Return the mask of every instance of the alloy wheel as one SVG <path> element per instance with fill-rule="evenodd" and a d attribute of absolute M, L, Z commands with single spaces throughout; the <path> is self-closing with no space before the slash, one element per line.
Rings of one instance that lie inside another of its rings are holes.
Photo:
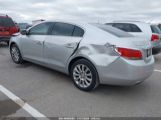
<path fill-rule="evenodd" d="M 11 55 L 14 61 L 17 62 L 18 62 L 20 58 L 20 54 L 18 48 L 14 46 L 11 48 Z"/>
<path fill-rule="evenodd" d="M 86 88 L 90 86 L 92 82 L 92 73 L 90 69 L 85 65 L 81 64 L 77 64 L 79 65 L 76 65 L 73 71 L 73 77 L 75 82 L 78 86 L 82 88 Z"/>

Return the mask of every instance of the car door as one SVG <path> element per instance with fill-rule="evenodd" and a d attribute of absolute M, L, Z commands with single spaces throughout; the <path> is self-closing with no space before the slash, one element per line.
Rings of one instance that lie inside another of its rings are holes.
<path fill-rule="evenodd" d="M 47 64 L 48 62 L 49 67 L 62 71 L 63 71 L 64 67 L 65 68 L 67 61 L 73 53 L 77 47 L 84 34 L 84 30 L 81 28 L 77 26 L 71 24 L 56 22 L 58 23 L 53 23 L 53 29 L 51 31 L 51 35 L 45 40 L 44 47 L 44 57 Z"/>
<path fill-rule="evenodd" d="M 21 40 L 22 48 L 23 56 L 24 58 L 32 61 L 33 62 L 42 62 L 42 63 L 44 62 L 43 53 L 44 42 L 46 37 L 48 33 L 48 31 L 50 27 L 50 23 L 43 23 L 39 24 L 31 28 L 27 33 L 27 35 L 23 35 Z"/>

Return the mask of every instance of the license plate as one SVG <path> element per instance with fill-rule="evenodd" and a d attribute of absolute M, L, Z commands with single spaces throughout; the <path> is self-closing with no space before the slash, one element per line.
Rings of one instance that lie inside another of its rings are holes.
<path fill-rule="evenodd" d="M 147 57 L 151 56 L 151 49 L 147 49 Z"/>

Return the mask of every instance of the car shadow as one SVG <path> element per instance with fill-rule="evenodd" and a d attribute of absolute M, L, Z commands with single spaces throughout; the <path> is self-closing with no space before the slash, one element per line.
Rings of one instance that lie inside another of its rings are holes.
<path fill-rule="evenodd" d="M 155 60 L 156 63 L 160 63 L 161 61 L 161 54 L 156 55 L 154 56 Z"/>
<path fill-rule="evenodd" d="M 113 97 L 120 98 L 124 98 L 128 100 L 137 100 L 144 99 L 148 96 L 149 96 L 150 89 L 151 87 L 149 83 L 149 82 L 146 81 L 142 83 L 137 85 L 131 86 L 120 86 L 104 85 L 100 85 L 98 88 L 91 92 L 91 93 L 96 95 L 98 96 Z"/>
<path fill-rule="evenodd" d="M 18 68 L 22 69 L 20 68 L 24 69 L 23 68 L 33 67 L 34 69 L 43 71 L 44 73 L 56 75 L 60 76 L 69 77 L 69 76 L 63 73 L 50 68 L 44 67 L 46 66 L 43 66 L 33 63 L 26 61 L 22 64 L 20 64 L 16 65 L 16 68 L 20 69 Z"/>
<path fill-rule="evenodd" d="M 28 62 L 25 61 L 25 63 L 18 65 L 16 65 L 16 68 L 22 69 L 20 68 L 24 69 L 22 68 L 27 68 L 33 66 L 37 66 L 35 64 Z"/>

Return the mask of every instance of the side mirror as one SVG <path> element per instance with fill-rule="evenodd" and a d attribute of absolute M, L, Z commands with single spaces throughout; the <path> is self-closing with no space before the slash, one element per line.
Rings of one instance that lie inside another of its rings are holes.
<path fill-rule="evenodd" d="M 20 33 L 23 35 L 27 35 L 28 34 L 27 30 L 22 30 Z"/>

